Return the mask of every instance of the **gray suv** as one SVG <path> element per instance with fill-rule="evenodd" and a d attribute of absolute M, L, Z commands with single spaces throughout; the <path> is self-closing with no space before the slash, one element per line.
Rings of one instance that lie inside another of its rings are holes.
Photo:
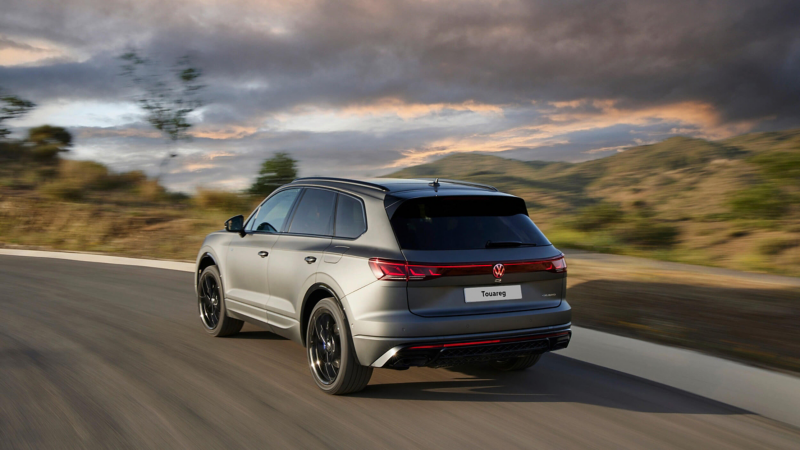
<path fill-rule="evenodd" d="M 535 364 L 544 352 L 567 347 L 571 336 L 571 309 L 566 300 L 566 265 L 563 254 L 552 245 L 529 218 L 524 200 L 487 186 L 452 180 L 381 179 L 365 181 L 331 178 L 302 178 L 276 189 L 247 219 L 240 215 L 227 220 L 224 231 L 208 234 L 197 256 L 196 284 L 199 312 L 204 329 L 214 337 L 236 334 L 247 321 L 304 345 L 315 383 L 325 392 L 338 395 L 359 391 L 368 384 L 373 368 L 406 369 L 412 366 L 447 367 L 468 364 L 486 364 L 498 370 L 522 370 Z"/>

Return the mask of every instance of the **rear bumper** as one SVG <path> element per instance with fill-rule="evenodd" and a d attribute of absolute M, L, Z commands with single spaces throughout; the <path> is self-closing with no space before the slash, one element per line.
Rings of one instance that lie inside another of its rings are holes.
<path fill-rule="evenodd" d="M 515 337 L 568 329 L 572 319 L 570 305 L 563 299 L 557 307 L 524 311 L 441 317 L 422 317 L 411 313 L 408 308 L 405 286 L 394 287 L 386 283 L 376 282 L 341 298 L 350 326 L 357 357 L 360 364 L 366 366 L 374 366 L 376 361 L 392 349 L 413 344 L 466 341 L 484 338 Z"/>
<path fill-rule="evenodd" d="M 470 339 L 451 340 L 398 346 L 391 349 L 375 361 L 371 366 L 398 369 L 403 369 L 413 366 L 440 367 L 446 367 L 500 360 L 507 358 L 538 354 L 567 347 L 571 338 L 571 329 L 566 329 L 541 333 L 527 333 L 514 336 L 488 338 L 484 336 L 474 336 Z"/>
<path fill-rule="evenodd" d="M 571 336 L 570 323 L 560 325 L 536 328 L 488 333 L 482 333 L 446 336 L 413 338 L 379 338 L 359 336 L 353 338 L 360 361 L 364 364 L 366 358 L 370 366 L 400 369 L 413 366 L 444 367 L 500 359 L 534 353 L 541 353 L 567 347 Z"/>

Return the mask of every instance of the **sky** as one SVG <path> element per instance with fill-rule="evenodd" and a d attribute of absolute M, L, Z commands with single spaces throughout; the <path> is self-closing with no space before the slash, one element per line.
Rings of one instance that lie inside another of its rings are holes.
<path fill-rule="evenodd" d="M 189 192 L 197 188 L 244 189 L 255 178 L 261 161 L 282 150 L 299 160 L 300 176 L 377 176 L 460 152 L 478 152 L 523 160 L 581 161 L 611 155 L 632 146 L 656 142 L 677 134 L 717 140 L 742 133 L 800 127 L 800 2 L 794 0 L 656 1 L 630 0 L 459 1 L 171 0 L 4 0 L 0 16 L 0 89 L 34 101 L 39 107 L 23 119 L 9 123 L 20 137 L 27 127 L 48 124 L 67 127 L 76 136 L 70 158 L 99 160 L 116 170 L 143 170 L 154 176 L 166 153 L 176 151 L 161 180 L 172 189 Z M 168 67 L 185 54 L 203 71 L 202 108 L 192 115 L 191 140 L 172 145 L 148 124 L 136 102 L 137 92 L 121 74 L 119 55 L 134 47 L 158 66 Z"/>

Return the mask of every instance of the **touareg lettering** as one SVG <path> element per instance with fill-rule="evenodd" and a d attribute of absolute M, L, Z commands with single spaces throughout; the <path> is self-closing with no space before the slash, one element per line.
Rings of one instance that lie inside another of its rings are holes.
<path fill-rule="evenodd" d="M 504 299 L 507 295 L 508 294 L 504 291 L 481 291 L 483 297 L 504 297 Z"/>

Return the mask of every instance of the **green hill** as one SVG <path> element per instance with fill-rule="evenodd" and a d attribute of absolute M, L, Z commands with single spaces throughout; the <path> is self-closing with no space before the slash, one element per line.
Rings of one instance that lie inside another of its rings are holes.
<path fill-rule="evenodd" d="M 430 177 L 452 178 L 490 184 L 526 199 L 532 217 L 557 245 L 742 269 L 800 275 L 800 133 L 800 129 L 780 132 L 754 133 L 719 141 L 674 137 L 656 144 L 634 147 L 605 158 L 579 163 L 521 161 L 480 154 L 456 154 L 431 163 L 408 168 L 386 176 L 403 178 Z"/>

